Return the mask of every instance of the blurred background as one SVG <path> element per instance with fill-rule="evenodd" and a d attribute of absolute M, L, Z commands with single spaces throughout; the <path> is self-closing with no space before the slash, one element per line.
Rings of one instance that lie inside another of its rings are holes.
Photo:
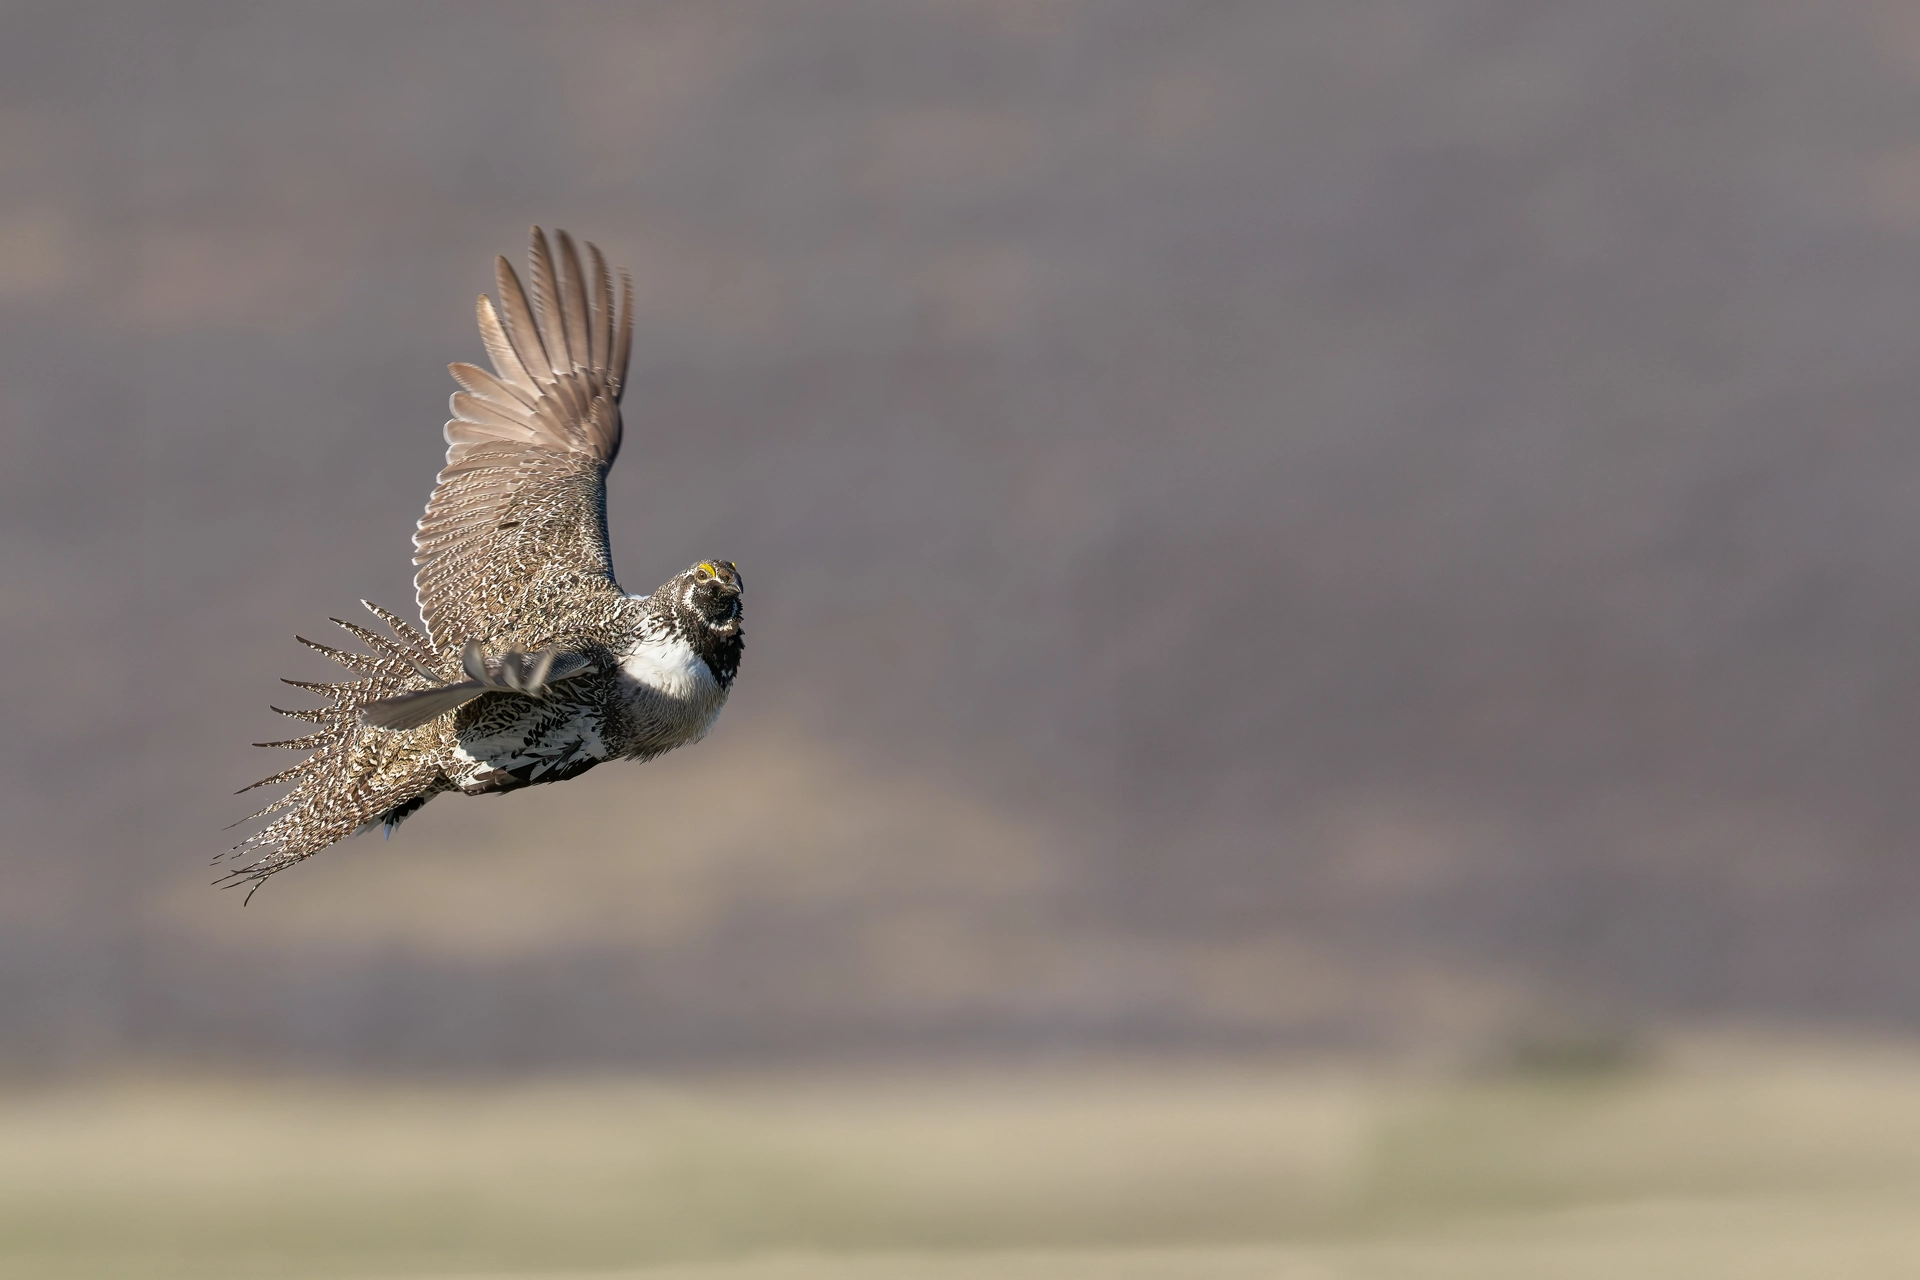
<path fill-rule="evenodd" d="M 1920 431 L 1920 14 L 1900 3 L 986 0 L 608 4 L 5 4 L 0 13 L 0 641 L 16 666 L 0 696 L 0 1122 L 0 1274 L 387 1274 L 695 1264 L 767 1274 L 909 1274 L 853 1255 L 918 1250 L 911 1274 L 967 1276 L 966 1249 L 1001 1249 L 993 1275 L 1542 1275 L 1573 1258 L 1650 1274 L 1684 1237 L 1689 1275 L 1836 1274 L 1823 1246 L 1853 1241 L 1850 1276 L 1920 1267 L 1920 1003 Z M 409 537 L 440 459 L 449 361 L 480 359 L 471 303 L 536 222 L 591 238 L 633 273 L 639 303 L 625 453 L 609 484 L 616 570 L 638 592 L 704 555 L 736 559 L 748 584 L 744 674 L 712 738 L 689 752 L 495 800 L 441 799 L 385 841 L 361 837 L 277 879 L 250 903 L 208 887 L 243 785 L 285 762 L 246 743 L 286 735 L 266 706 L 333 668 L 293 643 L 369 599 L 411 612 Z M 1372 1243 L 1417 1222 L 1487 1222 L 1474 1257 Z M 335 1207 L 326 1229 L 269 1210 L 303 1195 Z M 208 1200 L 251 1206 L 242 1256 Z M 318 1190 L 271 1196 L 296 1167 Z"/>

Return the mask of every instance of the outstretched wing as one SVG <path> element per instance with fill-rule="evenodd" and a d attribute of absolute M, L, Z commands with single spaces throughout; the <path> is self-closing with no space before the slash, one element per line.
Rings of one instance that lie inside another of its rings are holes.
<path fill-rule="evenodd" d="M 622 429 L 619 407 L 631 343 L 632 289 L 624 272 L 617 324 L 609 273 L 599 249 L 589 243 L 590 281 L 570 236 L 558 232 L 559 271 L 541 228 L 531 234 L 532 303 L 505 257 L 496 263 L 499 309 L 483 294 L 478 301 L 478 324 L 495 372 L 458 362 L 449 368 L 463 390 L 452 395 L 447 460 L 415 534 L 416 595 L 434 645 L 442 654 L 539 626 L 594 594 L 619 591 L 613 579 L 605 516 L 605 476 L 619 449 Z"/>

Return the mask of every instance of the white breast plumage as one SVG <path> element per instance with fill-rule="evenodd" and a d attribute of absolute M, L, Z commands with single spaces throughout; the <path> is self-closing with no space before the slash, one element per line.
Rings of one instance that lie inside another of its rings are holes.
<path fill-rule="evenodd" d="M 621 659 L 620 668 L 628 694 L 627 713 L 631 737 L 630 755 L 645 758 L 698 740 L 706 734 L 726 700 L 727 690 L 719 684 L 704 659 L 684 640 L 670 633 L 645 636 Z"/>
<path fill-rule="evenodd" d="M 638 684 L 674 699 L 703 701 L 718 691 L 717 683 L 704 660 L 681 637 L 669 636 L 643 638 L 621 661 L 621 669 L 626 676 Z"/>

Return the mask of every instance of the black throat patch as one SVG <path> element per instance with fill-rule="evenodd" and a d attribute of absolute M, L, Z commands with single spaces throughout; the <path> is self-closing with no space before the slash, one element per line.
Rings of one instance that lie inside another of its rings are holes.
<path fill-rule="evenodd" d="M 737 596 L 730 601 L 731 617 L 714 618 L 687 602 L 688 592 L 676 589 L 672 594 L 671 613 L 675 629 L 705 662 L 721 687 L 728 688 L 738 671 L 743 649 L 741 613 Z"/>
<path fill-rule="evenodd" d="M 743 650 L 743 638 L 737 618 L 726 632 L 717 630 L 695 619 L 687 629 L 688 638 L 692 646 L 705 662 L 722 688 L 728 688 L 737 673 Z"/>

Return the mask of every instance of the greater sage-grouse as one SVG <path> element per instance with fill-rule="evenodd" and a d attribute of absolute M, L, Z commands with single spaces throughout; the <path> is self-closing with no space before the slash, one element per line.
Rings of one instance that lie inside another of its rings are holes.
<path fill-rule="evenodd" d="M 299 638 L 355 675 L 338 683 L 287 682 L 327 699 L 322 707 L 277 712 L 318 726 L 313 734 L 267 745 L 311 752 L 297 764 L 253 785 L 292 784 L 285 796 L 242 821 L 270 820 L 233 850 L 249 860 L 225 879 L 258 883 L 359 830 L 398 823 L 441 793 L 487 794 L 569 779 L 611 759 L 645 760 L 704 737 L 727 698 L 742 652 L 740 574 L 729 560 L 703 559 L 643 597 L 624 593 L 613 577 L 605 519 L 605 478 L 622 442 L 621 400 L 631 342 L 632 288 L 623 272 L 619 313 L 603 256 L 589 243 L 587 271 L 569 235 L 558 233 L 558 261 L 536 226 L 530 247 L 531 300 L 504 256 L 495 263 L 499 309 L 483 294 L 478 301 L 478 327 L 495 372 L 456 362 L 447 458 L 415 533 L 416 594 L 426 633 L 387 610 L 363 601 L 392 635 L 333 618 L 371 652 L 344 651 Z"/>

